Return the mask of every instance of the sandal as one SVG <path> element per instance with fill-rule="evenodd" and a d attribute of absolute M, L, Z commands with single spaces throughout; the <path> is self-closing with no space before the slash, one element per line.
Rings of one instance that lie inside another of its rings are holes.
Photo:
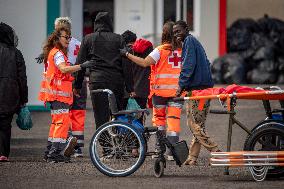
<path fill-rule="evenodd" d="M 192 159 L 187 159 L 184 163 L 184 165 L 197 166 L 197 161 Z"/>

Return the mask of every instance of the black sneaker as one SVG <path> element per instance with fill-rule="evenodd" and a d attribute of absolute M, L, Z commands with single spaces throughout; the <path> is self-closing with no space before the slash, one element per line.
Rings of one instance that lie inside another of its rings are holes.
<path fill-rule="evenodd" d="M 72 137 L 72 136 L 68 138 L 66 146 L 63 151 L 63 153 L 62 151 L 63 156 L 69 157 L 69 159 L 71 155 L 74 154 L 74 149 L 77 144 L 77 139 L 76 137 Z"/>
<path fill-rule="evenodd" d="M 48 158 L 48 154 L 45 153 L 43 157 L 43 161 L 47 162 Z"/>

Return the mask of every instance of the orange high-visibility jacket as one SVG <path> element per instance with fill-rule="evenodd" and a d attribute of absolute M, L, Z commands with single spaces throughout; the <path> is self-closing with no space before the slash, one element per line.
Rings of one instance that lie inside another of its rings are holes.
<path fill-rule="evenodd" d="M 172 45 L 168 44 L 164 44 L 157 47 L 160 53 L 160 58 L 158 62 L 154 65 L 151 65 L 151 69 L 150 84 L 151 87 L 150 92 L 150 97 L 154 94 L 158 96 L 167 97 L 174 97 L 177 89 L 178 89 L 178 82 L 181 69 L 181 49 L 173 50 L 175 51 L 170 50 Z"/>
<path fill-rule="evenodd" d="M 53 48 L 49 53 L 47 63 L 48 64 L 47 69 L 44 71 L 43 75 L 43 79 L 41 83 L 41 87 L 39 95 L 39 100 L 46 102 L 51 101 L 58 101 L 66 103 L 71 105 L 73 103 L 73 99 L 72 82 L 74 79 L 71 75 L 70 73 L 65 73 L 65 74 L 60 71 L 55 64 L 54 59 L 54 55 L 60 50 L 56 48 Z M 68 60 L 67 62 L 67 58 L 64 54 L 64 59 L 67 65 L 69 65 Z"/>

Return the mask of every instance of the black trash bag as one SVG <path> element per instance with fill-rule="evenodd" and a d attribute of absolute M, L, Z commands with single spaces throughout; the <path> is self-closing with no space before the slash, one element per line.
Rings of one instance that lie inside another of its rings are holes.
<path fill-rule="evenodd" d="M 268 36 L 262 33 L 253 33 L 252 35 L 251 44 L 251 48 L 255 50 L 255 51 L 264 46 L 269 45 L 274 42 L 271 41 Z"/>
<path fill-rule="evenodd" d="M 258 62 L 257 68 L 256 69 L 260 71 L 271 72 L 269 73 L 274 73 L 276 74 L 278 70 L 278 62 L 274 62 L 276 61 L 265 59 L 267 60 L 265 60 Z"/>
<path fill-rule="evenodd" d="M 284 52 L 284 35 L 282 35 L 284 34 L 280 35 L 278 40 L 275 45 L 276 45 L 275 50 L 276 56 L 283 56 Z"/>
<path fill-rule="evenodd" d="M 257 69 L 253 69 L 247 73 L 247 81 L 249 81 L 249 83 L 256 84 L 274 84 L 277 80 L 277 74 L 276 74 L 273 72 L 269 72 Z"/>
<path fill-rule="evenodd" d="M 246 50 L 238 52 L 238 54 L 245 60 L 243 61 L 251 60 L 254 54 L 255 54 L 255 50 L 250 47 L 251 48 L 246 49 Z"/>
<path fill-rule="evenodd" d="M 250 18 L 241 18 L 243 19 L 239 19 L 232 23 L 230 27 L 231 28 L 248 29 L 249 31 L 254 33 L 255 32 L 259 32 L 260 28 L 259 23 L 254 20 Z"/>
<path fill-rule="evenodd" d="M 257 32 L 259 31 L 259 27 L 257 22 L 252 19 L 239 19 L 233 23 L 229 28 L 227 31 L 227 42 L 228 52 L 242 51 L 247 49 L 250 47 L 251 43 L 252 34 Z"/>
<path fill-rule="evenodd" d="M 251 35 L 252 35 L 250 31 L 246 29 L 242 29 L 234 28 L 233 29 L 229 29 L 227 35 L 228 33 L 228 38 L 227 42 L 228 52 L 234 52 L 241 51 L 245 50 L 249 48 L 251 43 Z"/>
<path fill-rule="evenodd" d="M 222 71 L 223 57 L 218 57 L 220 58 L 216 58 L 211 65 L 211 68 L 212 78 L 215 84 L 222 84 L 224 83 L 222 75 Z"/>
<path fill-rule="evenodd" d="M 271 41 L 270 43 L 268 43 L 264 46 L 260 47 L 259 49 L 255 51 L 255 53 L 252 58 L 255 61 L 270 60 L 274 60 L 275 56 L 274 58 L 274 45 Z"/>
<path fill-rule="evenodd" d="M 278 72 L 280 73 L 284 73 L 284 57 L 278 57 L 277 61 L 278 63 Z"/>
<path fill-rule="evenodd" d="M 276 84 L 284 84 L 284 74 L 282 73 L 278 75 L 278 78 Z"/>
<path fill-rule="evenodd" d="M 276 31 L 276 33 L 280 33 L 284 32 L 284 22 L 281 20 L 276 18 L 272 18 L 265 14 L 264 17 L 263 17 L 258 20 L 257 19 L 258 27 L 259 25 L 261 31 L 266 34 L 271 35 L 272 33 L 272 38 Z"/>
<path fill-rule="evenodd" d="M 228 55 L 224 56 L 222 67 L 223 79 L 224 82 L 228 84 L 234 84 L 232 83 L 238 84 L 242 84 L 246 83 L 246 70 L 244 64 L 244 62 L 241 56 L 237 54 L 226 54 Z"/>

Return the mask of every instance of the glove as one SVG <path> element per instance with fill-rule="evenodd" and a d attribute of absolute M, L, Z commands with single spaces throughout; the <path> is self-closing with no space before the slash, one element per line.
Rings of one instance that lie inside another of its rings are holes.
<path fill-rule="evenodd" d="M 129 54 L 129 49 L 125 46 L 124 48 L 120 49 L 119 49 L 121 57 L 122 56 L 127 56 L 128 52 Z"/>
<path fill-rule="evenodd" d="M 180 97 L 183 92 L 183 91 L 186 89 L 179 86 L 177 90 L 175 95 L 176 97 Z"/>
<path fill-rule="evenodd" d="M 91 61 L 87 61 L 81 64 L 80 65 L 81 69 L 85 69 L 93 66 L 95 62 L 94 60 L 89 60 Z"/>
<path fill-rule="evenodd" d="M 43 63 L 44 59 L 44 54 L 42 53 L 36 58 L 35 58 L 37 63 L 39 64 Z"/>

